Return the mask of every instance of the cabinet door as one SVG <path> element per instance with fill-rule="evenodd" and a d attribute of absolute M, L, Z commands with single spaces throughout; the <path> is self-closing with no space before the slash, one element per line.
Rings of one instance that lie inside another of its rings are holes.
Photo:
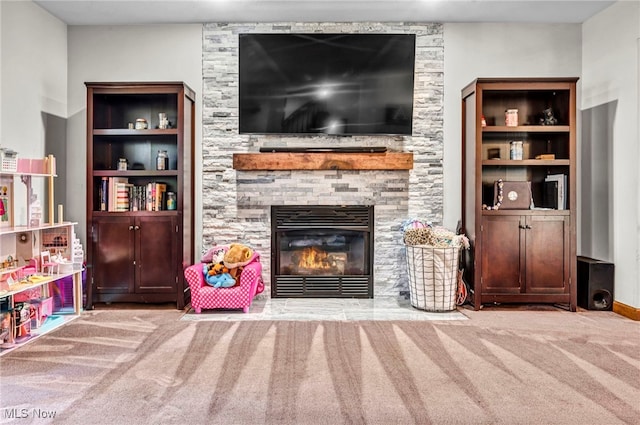
<path fill-rule="evenodd" d="M 93 276 L 95 288 L 98 293 L 134 293 L 134 271 L 133 262 L 134 254 L 133 250 L 134 242 L 133 220 L 129 217 L 123 216 L 97 217 L 93 223 Z"/>
<path fill-rule="evenodd" d="M 175 292 L 177 287 L 177 268 L 178 260 L 177 221 L 174 215 L 151 215 L 138 218 L 136 222 L 136 293 L 143 293 Z"/>
<path fill-rule="evenodd" d="M 569 293 L 568 281 L 569 275 L 569 216 L 532 216 L 527 218 L 526 229 L 526 293 Z"/>
<path fill-rule="evenodd" d="M 487 216 L 483 218 L 481 232 L 482 247 L 481 251 L 482 261 L 481 267 L 482 273 L 481 281 L 482 293 L 507 294 L 516 294 L 522 292 L 523 288 L 521 271 L 524 264 L 523 252 L 524 248 L 524 237 L 521 222 L 521 216 L 516 215 L 512 216 Z"/>

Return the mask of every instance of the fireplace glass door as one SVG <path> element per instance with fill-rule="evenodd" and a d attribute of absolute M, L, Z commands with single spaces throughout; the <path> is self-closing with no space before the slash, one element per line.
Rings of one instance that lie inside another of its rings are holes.
<path fill-rule="evenodd" d="M 288 207 L 272 207 L 273 232 L 272 237 L 272 297 L 372 297 L 372 217 L 373 211 L 372 207 L 312 207 L 306 206 Z"/>
<path fill-rule="evenodd" d="M 342 230 L 295 230 L 282 232 L 279 242 L 279 275 L 364 275 L 369 273 L 368 265 L 365 259 L 365 233 L 360 231 Z"/>

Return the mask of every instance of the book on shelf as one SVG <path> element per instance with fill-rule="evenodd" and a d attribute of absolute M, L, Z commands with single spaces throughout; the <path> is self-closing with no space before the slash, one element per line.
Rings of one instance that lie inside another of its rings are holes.
<path fill-rule="evenodd" d="M 107 211 L 108 203 L 108 196 L 109 178 L 107 177 L 102 177 L 100 184 L 99 196 L 100 198 L 100 211 Z"/>
<path fill-rule="evenodd" d="M 539 206 L 543 208 L 558 209 L 558 182 L 554 180 L 555 181 L 546 181 L 542 183 L 542 201 Z"/>
<path fill-rule="evenodd" d="M 536 155 L 535 158 L 537 160 L 555 160 L 555 154 L 550 154 L 546 153 L 548 154 L 544 154 Z"/>
<path fill-rule="evenodd" d="M 122 177 L 109 177 L 108 192 L 107 198 L 108 202 L 108 207 L 107 211 L 112 212 L 119 211 L 123 211 L 119 208 L 118 201 L 118 184 L 128 184 L 128 178 Z"/>
<path fill-rule="evenodd" d="M 551 174 L 546 176 L 545 183 L 556 182 L 556 184 L 551 186 L 552 190 L 557 191 L 556 200 L 556 209 L 561 210 L 565 210 L 567 207 L 567 195 L 566 191 L 567 187 L 567 174 Z M 547 189 L 547 185 L 545 184 L 545 193 Z"/>
<path fill-rule="evenodd" d="M 155 207 L 156 207 L 154 211 L 160 211 L 164 209 L 164 197 L 166 192 L 167 194 L 167 184 L 165 183 L 156 183 L 156 192 Z"/>
<path fill-rule="evenodd" d="M 154 211 L 159 211 L 164 209 L 163 204 L 164 206 L 164 199 L 167 188 L 167 187 L 166 183 L 156 183 L 156 189 L 154 207 Z"/>
<path fill-rule="evenodd" d="M 130 211 L 130 195 L 133 184 L 127 183 L 118 182 L 116 185 L 116 211 L 120 212 L 125 211 Z"/>
<path fill-rule="evenodd" d="M 155 195 L 154 189 L 155 191 L 155 184 L 152 182 L 146 185 L 145 200 L 145 210 L 148 211 L 152 211 L 153 204 L 153 200 Z"/>
<path fill-rule="evenodd" d="M 146 191 L 146 211 L 159 211 L 164 209 L 164 197 L 167 190 L 167 184 L 162 182 L 151 182 L 147 184 Z"/>
<path fill-rule="evenodd" d="M 159 182 L 152 182 L 141 185 L 137 185 L 128 182 L 128 178 L 120 177 L 102 177 L 99 190 L 100 211 L 116 212 L 127 211 L 160 211 L 166 209 L 166 194 L 168 187 L 167 183 Z"/>
<path fill-rule="evenodd" d="M 145 200 L 145 194 L 142 186 L 133 186 L 131 189 L 131 206 L 130 211 L 140 211 L 144 209 L 143 207 Z"/>

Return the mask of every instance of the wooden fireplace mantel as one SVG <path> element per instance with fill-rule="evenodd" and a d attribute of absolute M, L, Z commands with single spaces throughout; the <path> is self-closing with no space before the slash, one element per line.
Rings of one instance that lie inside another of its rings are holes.
<path fill-rule="evenodd" d="M 317 152 L 312 153 L 286 152 L 263 152 L 259 153 L 233 153 L 233 168 L 240 171 L 289 170 L 409 170 L 413 168 L 413 152 L 357 153 Z"/>

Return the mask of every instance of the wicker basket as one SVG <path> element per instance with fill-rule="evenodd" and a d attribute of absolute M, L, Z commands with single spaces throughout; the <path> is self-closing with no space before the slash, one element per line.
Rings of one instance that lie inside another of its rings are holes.
<path fill-rule="evenodd" d="M 451 311 L 456 309 L 457 277 L 460 247 L 451 247 L 443 248 L 424 245 L 406 245 L 406 255 L 408 268 L 410 297 L 411 305 L 416 308 L 433 312 Z"/>

